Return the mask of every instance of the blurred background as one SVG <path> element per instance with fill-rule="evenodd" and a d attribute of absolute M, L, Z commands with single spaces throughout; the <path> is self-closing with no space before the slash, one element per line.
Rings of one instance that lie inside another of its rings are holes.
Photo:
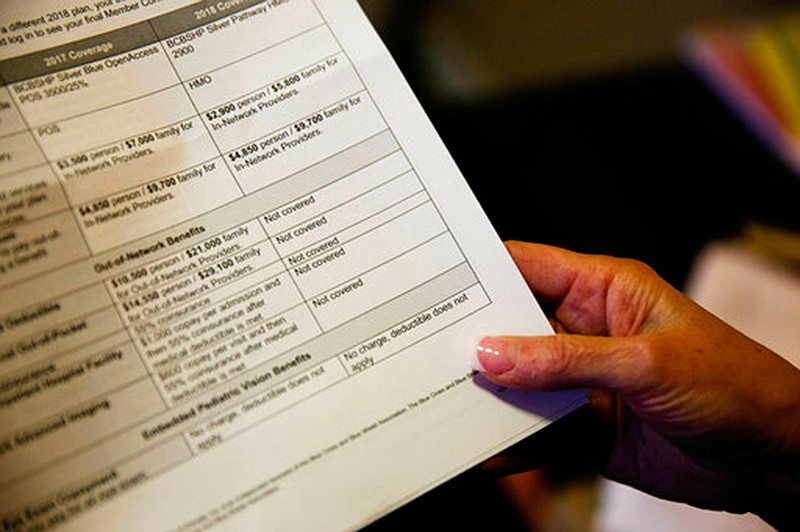
<path fill-rule="evenodd" d="M 728 20 L 755 21 L 781 13 L 796 3 L 773 0 L 631 0 L 579 1 L 495 0 L 488 2 L 445 0 L 359 0 L 415 91 L 501 238 L 544 242 L 580 251 L 631 257 L 647 262 L 676 287 L 716 304 L 706 283 L 725 286 L 722 302 L 749 316 L 757 298 L 791 293 L 797 303 L 800 241 L 800 172 L 762 139 L 709 81 L 709 73 L 692 61 L 687 36 L 698 28 L 714 27 Z M 677 523 L 682 530 L 770 530 L 755 517 L 733 518 L 663 507 L 608 485 L 577 464 L 566 463 L 496 481 L 476 470 L 467 473 L 372 525 L 373 530 L 466 526 L 505 530 L 674 530 Z M 800 355 L 799 326 L 784 326 L 794 337 L 775 340 L 788 355 Z M 743 260 L 746 270 L 714 268 L 718 261 Z M 772 299 L 764 303 L 787 316 L 790 303 Z M 780 289 L 755 288 L 766 279 L 777 280 Z M 733 287 L 737 280 L 745 286 L 738 293 Z M 761 322 L 776 321 L 759 314 Z M 736 324 L 748 327 L 747 318 Z"/>

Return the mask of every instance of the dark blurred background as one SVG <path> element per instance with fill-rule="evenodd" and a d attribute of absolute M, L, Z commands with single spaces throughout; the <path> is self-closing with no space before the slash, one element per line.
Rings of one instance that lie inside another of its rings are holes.
<path fill-rule="evenodd" d="M 548 243 L 580 251 L 631 257 L 645 261 L 676 287 L 683 288 L 698 252 L 710 242 L 738 237 L 751 223 L 800 231 L 800 177 L 774 156 L 733 113 L 688 64 L 682 51 L 683 37 L 694 25 L 720 18 L 749 16 L 789 6 L 791 2 L 744 0 L 537 1 L 515 0 L 472 2 L 450 0 L 360 0 L 363 7 L 379 31 L 501 237 Z M 558 486 L 593 478 L 590 474 L 568 464 L 548 468 L 525 479 L 498 484 L 473 470 L 373 525 L 374 530 L 443 526 L 486 526 L 494 530 L 554 529 L 514 502 L 526 497 L 545 501 Z"/>

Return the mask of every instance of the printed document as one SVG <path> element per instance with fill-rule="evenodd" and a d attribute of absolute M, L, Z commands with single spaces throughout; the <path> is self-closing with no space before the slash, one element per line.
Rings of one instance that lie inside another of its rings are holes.
<path fill-rule="evenodd" d="M 542 313 L 403 78 L 355 0 L 3 0 L 0 16 L 0 520 L 3 530 L 338 530 L 362 527 L 584 404 L 584 391 L 531 395 L 496 388 L 468 369 L 470 353 L 481 335 L 551 333 Z"/>

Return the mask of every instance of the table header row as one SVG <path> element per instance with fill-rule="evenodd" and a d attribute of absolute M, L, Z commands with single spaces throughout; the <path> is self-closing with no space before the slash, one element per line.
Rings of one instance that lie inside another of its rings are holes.
<path fill-rule="evenodd" d="M 266 8 L 283 3 L 275 0 L 205 0 L 143 22 L 134 24 L 88 38 L 0 62 L 0 84 L 7 85 L 34 78 L 126 53 L 136 49 L 198 29 L 219 20 L 261 4 Z"/>

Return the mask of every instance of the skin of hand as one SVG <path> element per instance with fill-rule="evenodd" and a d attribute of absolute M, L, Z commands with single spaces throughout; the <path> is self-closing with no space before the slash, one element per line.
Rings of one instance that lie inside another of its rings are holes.
<path fill-rule="evenodd" d="M 584 387 L 591 390 L 589 408 L 604 427 L 591 438 L 577 436 L 585 454 L 601 454 L 598 463 L 603 475 L 665 499 L 684 502 L 703 508 L 736 512 L 754 512 L 778 528 L 800 529 L 800 405 L 800 372 L 784 359 L 725 324 L 657 276 L 649 267 L 637 261 L 601 256 L 584 255 L 544 245 L 508 241 L 505 246 L 552 322 L 557 335 L 537 337 L 488 337 L 481 340 L 475 356 L 482 375 L 501 386 L 541 391 Z"/>

